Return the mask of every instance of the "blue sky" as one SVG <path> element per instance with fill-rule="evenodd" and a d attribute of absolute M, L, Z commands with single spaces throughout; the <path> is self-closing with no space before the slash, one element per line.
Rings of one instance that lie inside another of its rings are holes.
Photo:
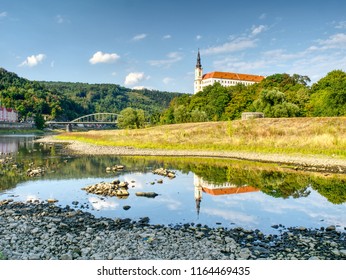
<path fill-rule="evenodd" d="M 57 1 L 45 0 L 0 0 L 0 66 L 23 77 L 33 80 L 83 82 L 92 83 L 115 83 L 129 88 L 144 87 L 160 90 L 192 93 L 197 51 L 200 48 L 204 73 L 215 71 L 227 71 L 263 75 L 267 76 L 277 73 L 308 75 L 314 83 L 333 69 L 340 69 L 346 71 L 346 1 L 295 1 L 241 1 L 223 0 L 213 1 L 177 0 L 173 1 L 157 0 L 64 0 Z"/>

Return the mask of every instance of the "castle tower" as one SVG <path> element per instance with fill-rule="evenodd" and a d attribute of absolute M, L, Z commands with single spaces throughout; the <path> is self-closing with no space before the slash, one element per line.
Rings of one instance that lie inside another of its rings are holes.
<path fill-rule="evenodd" d="M 194 94 L 202 90 L 201 83 L 202 83 L 203 67 L 202 69 L 200 54 L 199 50 L 198 48 L 197 61 L 195 69 L 195 73 L 194 90 Z"/>

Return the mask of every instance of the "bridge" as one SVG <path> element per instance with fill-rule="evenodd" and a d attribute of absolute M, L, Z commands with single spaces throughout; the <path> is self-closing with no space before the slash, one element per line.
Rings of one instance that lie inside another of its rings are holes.
<path fill-rule="evenodd" d="M 47 120 L 46 125 L 66 125 L 66 130 L 68 131 L 72 131 L 72 125 L 85 125 L 83 124 L 90 125 L 114 125 L 118 123 L 118 119 L 119 115 L 114 113 L 94 113 L 77 118 L 71 121 L 48 121 Z"/>

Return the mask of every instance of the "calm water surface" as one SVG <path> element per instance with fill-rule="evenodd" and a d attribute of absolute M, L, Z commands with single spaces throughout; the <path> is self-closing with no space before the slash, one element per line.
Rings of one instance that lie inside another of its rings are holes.
<path fill-rule="evenodd" d="M 0 136 L 0 173 L 0 200 L 11 198 L 18 201 L 26 201 L 33 198 L 42 201 L 53 198 L 58 200 L 57 205 L 68 206 L 90 212 L 96 216 L 115 218 L 130 218 L 136 220 L 142 217 L 149 217 L 152 224 L 168 224 L 192 223 L 218 227 L 243 227 L 249 229 L 259 229 L 266 233 L 278 231 L 271 226 L 281 224 L 285 226 L 304 226 L 310 228 L 319 228 L 323 226 L 336 225 L 338 230 L 344 231 L 346 226 L 346 175 L 339 175 L 298 172 L 273 165 L 231 160 L 128 157 L 70 157 L 59 153 L 60 145 L 41 145 L 32 142 L 34 136 L 10 137 Z M 129 194 L 128 198 L 105 197 L 86 193 L 82 188 L 102 181 L 109 182 L 115 179 L 130 182 Z M 43 177 L 28 178 L 25 171 L 30 167 L 43 167 L 46 171 Z M 176 171 L 176 178 L 172 179 L 153 174 L 153 170 L 160 167 Z M 125 168 L 123 172 L 107 173 L 106 167 L 121 163 Z M 135 192 L 155 192 L 159 194 L 156 198 L 136 197 Z M 127 211 L 122 208 L 127 205 L 132 207 Z M 156 182 L 160 179 L 164 179 L 162 185 Z M 8 163 L 9 157 L 13 160 Z"/>

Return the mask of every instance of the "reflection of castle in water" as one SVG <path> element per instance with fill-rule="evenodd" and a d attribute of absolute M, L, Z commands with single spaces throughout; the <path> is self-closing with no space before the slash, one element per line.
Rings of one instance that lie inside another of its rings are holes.
<path fill-rule="evenodd" d="M 222 184 L 217 184 L 211 183 L 202 179 L 202 178 L 196 175 L 194 175 L 195 197 L 197 214 L 199 214 L 201 205 L 202 195 L 203 192 L 212 195 L 223 195 L 238 194 L 250 192 L 255 192 L 260 190 L 256 188 L 251 186 L 243 185 L 245 186 L 240 186 L 233 184 L 229 182 L 226 182 Z"/>

